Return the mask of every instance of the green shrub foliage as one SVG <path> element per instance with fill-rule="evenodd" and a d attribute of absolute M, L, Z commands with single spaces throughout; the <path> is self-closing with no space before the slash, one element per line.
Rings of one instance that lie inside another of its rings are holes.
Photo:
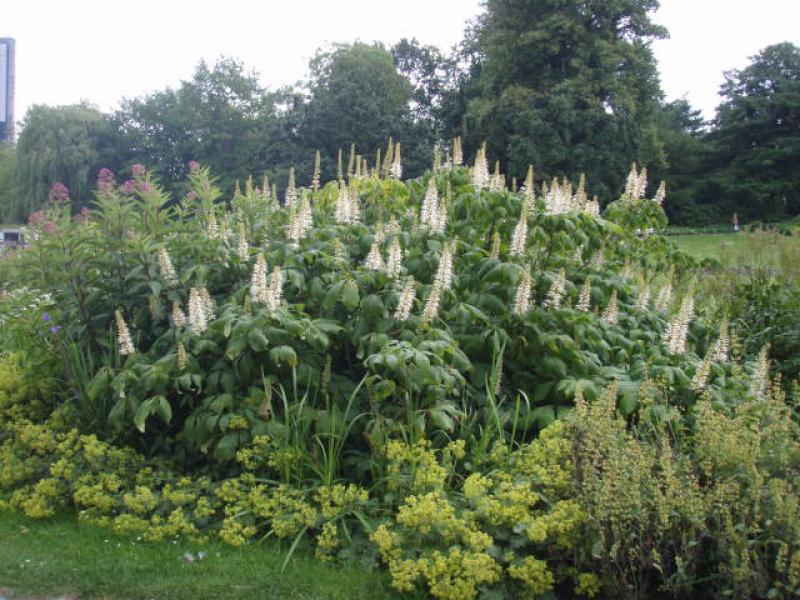
<path fill-rule="evenodd" d="M 208 170 L 192 163 L 186 198 L 166 196 L 142 166 L 121 186 L 103 171 L 93 209 L 72 217 L 58 204 L 38 215 L 33 246 L 2 261 L 0 276 L 11 292 L 0 301 L 0 335 L 9 351 L 0 357 L 0 502 L 36 518 L 64 508 L 78 508 L 82 517 L 151 538 L 218 536 L 236 545 L 267 534 L 291 541 L 291 551 L 311 536 L 319 558 L 370 556 L 386 565 L 398 591 L 426 590 L 435 598 L 592 596 L 623 597 L 790 597 L 798 591 L 800 560 L 797 490 L 800 451 L 795 417 L 771 375 L 768 344 L 746 361 L 734 330 L 695 300 L 697 264 L 657 232 L 665 226 L 662 188 L 654 199 L 643 198 L 647 172 L 631 171 L 623 196 L 604 210 L 566 180 L 535 184 L 532 171 L 522 190 L 508 191 L 499 170 L 490 176 L 483 149 L 471 169 L 438 159 L 431 174 L 403 183 L 399 144 L 376 167 L 353 160 L 340 181 L 303 188 L 292 174 L 281 198 L 267 181 L 248 181 L 224 202 Z"/>

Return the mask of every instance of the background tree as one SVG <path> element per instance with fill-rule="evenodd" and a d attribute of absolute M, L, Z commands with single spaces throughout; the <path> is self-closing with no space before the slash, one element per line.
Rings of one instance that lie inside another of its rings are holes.
<path fill-rule="evenodd" d="M 611 200 L 618 194 L 618 184 L 634 159 L 652 168 L 664 167 L 666 159 L 658 133 L 655 117 L 661 93 L 650 41 L 666 36 L 666 31 L 652 22 L 650 15 L 658 6 L 657 0 L 609 0 L 602 2 L 583 0 L 487 0 L 485 13 L 480 16 L 464 42 L 464 59 L 469 61 L 460 103 L 464 108 L 454 133 L 462 133 L 471 151 L 484 140 L 509 174 L 522 176 L 530 162 L 544 178 L 565 175 L 575 178 L 582 172 L 588 174 L 590 189 Z M 450 104 L 458 106 L 458 97 Z"/>
<path fill-rule="evenodd" d="M 19 216 L 15 214 L 13 209 L 17 201 L 19 193 L 19 184 L 17 180 L 17 164 L 15 147 L 9 143 L 0 143 L 0 223 L 14 223 L 19 220 Z"/>
<path fill-rule="evenodd" d="M 351 144 L 355 144 L 357 152 L 364 155 L 372 166 L 377 148 L 385 148 L 387 135 L 401 142 L 404 167 L 410 162 L 419 143 L 413 139 L 407 139 L 404 134 L 413 131 L 410 105 L 413 89 L 408 80 L 397 71 L 392 56 L 382 45 L 353 44 L 337 44 L 330 51 L 319 51 L 310 63 L 310 74 L 306 85 L 309 101 L 303 106 L 299 129 L 299 137 L 304 149 L 303 174 L 313 163 L 314 152 L 319 148 L 323 158 L 323 175 L 335 178 L 337 149 L 342 148 L 346 154 Z"/>
<path fill-rule="evenodd" d="M 291 151 L 293 141 L 285 128 L 282 115 L 287 104 L 291 103 L 291 95 L 285 90 L 270 92 L 260 86 L 256 73 L 247 73 L 241 63 L 224 56 L 211 67 L 201 61 L 192 78 L 182 82 L 179 88 L 160 91 L 144 97 L 124 101 L 115 118 L 129 153 L 128 162 L 141 162 L 169 180 L 184 176 L 189 160 L 214 165 L 215 172 L 220 174 L 220 186 L 230 188 L 236 180 L 263 173 L 275 158 Z"/>
<path fill-rule="evenodd" d="M 772 219 L 800 213 L 800 172 L 797 167 L 800 156 L 800 48 L 788 42 L 767 47 L 751 58 L 752 63 L 743 69 L 726 72 L 720 94 L 724 99 L 718 109 L 714 130 L 710 136 L 713 146 L 714 161 L 712 166 L 715 170 L 721 191 L 732 200 L 732 208 L 747 218 Z"/>
<path fill-rule="evenodd" d="M 6 218 L 15 221 L 24 221 L 28 215 L 46 202 L 49 189 L 54 182 L 62 182 L 69 188 L 74 210 L 89 203 L 97 173 L 101 167 L 118 168 L 119 160 L 119 139 L 108 116 L 87 104 L 60 107 L 34 106 L 27 113 L 23 121 L 16 152 L 16 170 L 19 189 L 15 199 L 6 209 Z"/>
<path fill-rule="evenodd" d="M 714 183 L 707 178 L 710 155 L 707 137 L 709 124 L 703 119 L 701 111 L 694 109 L 686 99 L 682 98 L 668 103 L 664 103 L 658 113 L 657 124 L 660 138 L 667 156 L 667 163 L 663 168 L 652 172 L 653 179 L 663 179 L 668 182 L 668 195 L 664 207 L 672 224 L 693 225 L 714 223 L 719 221 L 720 208 L 718 204 L 721 199 L 714 191 Z"/>

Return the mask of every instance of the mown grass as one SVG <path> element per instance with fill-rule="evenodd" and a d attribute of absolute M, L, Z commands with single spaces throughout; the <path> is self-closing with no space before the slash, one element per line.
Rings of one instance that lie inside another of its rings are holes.
<path fill-rule="evenodd" d="M 787 236 L 772 232 L 741 232 L 734 234 L 675 235 L 671 237 L 681 249 L 699 259 L 716 259 L 725 267 L 764 267 L 784 270 L 792 267 L 800 249 L 800 235 Z"/>
<path fill-rule="evenodd" d="M 32 521 L 16 514 L 0 512 L 0 596 L 12 598 L 49 597 L 91 599 L 97 598 L 134 599 L 267 599 L 274 600 L 348 599 L 380 600 L 398 597 L 389 590 L 388 579 L 381 573 L 361 566 L 321 563 L 306 552 L 295 552 L 285 571 L 281 573 L 288 545 L 267 542 L 236 548 L 213 542 L 203 545 L 184 541 L 147 543 L 81 522 L 73 515 L 68 514 L 46 521 Z M 195 558 L 200 550 L 208 553 L 205 559 L 188 562 L 183 555 L 190 552 Z"/>

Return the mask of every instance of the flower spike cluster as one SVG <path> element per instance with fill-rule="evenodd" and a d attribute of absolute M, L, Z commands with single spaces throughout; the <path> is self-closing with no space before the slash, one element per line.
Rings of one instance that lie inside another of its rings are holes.
<path fill-rule="evenodd" d="M 409 277 L 406 281 L 402 291 L 401 290 L 399 301 L 394 313 L 394 319 L 400 321 L 404 321 L 408 320 L 412 311 L 416 293 L 416 283 L 413 277 Z"/>
<path fill-rule="evenodd" d="M 664 340 L 666 341 L 669 353 L 673 355 L 681 354 L 687 352 L 687 343 L 689 328 L 694 312 L 694 281 L 690 287 L 682 303 L 679 311 L 671 320 L 664 334 Z"/>
<path fill-rule="evenodd" d="M 563 295 L 564 295 L 566 282 L 565 270 L 561 269 L 556 277 L 547 293 L 546 297 L 543 303 L 543 308 L 549 308 L 558 309 L 560 306 Z"/>
<path fill-rule="evenodd" d="M 121 356 L 131 355 L 135 353 L 135 348 L 133 344 L 130 332 L 120 310 L 115 310 L 115 317 L 117 333 L 117 340 L 119 352 Z"/>
<path fill-rule="evenodd" d="M 178 280 L 176 272 L 170 257 L 165 247 L 162 246 L 159 250 L 158 259 L 160 273 L 163 280 L 168 286 L 173 287 L 178 284 Z"/>
<path fill-rule="evenodd" d="M 530 267 L 529 265 L 525 267 L 516 289 L 513 313 L 518 316 L 524 316 L 528 312 L 530 307 L 531 285 L 532 284 Z"/>
<path fill-rule="evenodd" d="M 585 281 L 580 293 L 578 301 L 576 305 L 575 310 L 582 312 L 589 312 L 591 308 L 591 284 L 588 278 Z"/>

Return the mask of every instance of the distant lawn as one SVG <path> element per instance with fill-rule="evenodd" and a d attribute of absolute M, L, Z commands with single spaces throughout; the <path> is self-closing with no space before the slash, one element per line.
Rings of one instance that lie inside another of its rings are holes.
<path fill-rule="evenodd" d="M 21 598 L 54 596 L 61 598 L 169 599 L 174 600 L 260 599 L 281 600 L 342 599 L 384 600 L 398 597 L 389 590 L 388 580 L 383 574 L 358 567 L 317 561 L 306 552 L 296 552 L 285 571 L 280 573 L 289 544 L 280 545 L 273 541 L 236 548 L 215 542 L 205 545 L 182 542 L 145 543 L 128 536 L 118 536 L 107 530 L 82 523 L 73 514 L 46 521 L 33 521 L 12 513 L 0 512 L 0 597 Z M 183 558 L 185 553 L 196 555 L 200 549 L 208 553 L 206 559 L 189 562 Z"/>
<path fill-rule="evenodd" d="M 796 234 L 791 237 L 768 232 L 741 232 L 725 234 L 674 235 L 670 237 L 684 251 L 699 259 L 709 258 L 718 260 L 724 266 L 730 267 L 751 266 L 763 266 L 788 270 L 797 269 L 800 256 L 800 236 Z"/>

